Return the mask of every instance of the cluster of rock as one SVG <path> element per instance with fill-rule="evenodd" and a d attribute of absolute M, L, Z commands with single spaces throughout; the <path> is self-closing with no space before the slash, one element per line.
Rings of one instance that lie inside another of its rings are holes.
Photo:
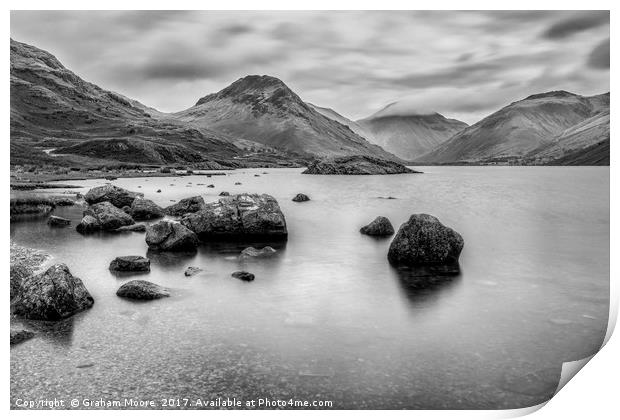
<path fill-rule="evenodd" d="M 84 198 L 90 205 L 85 211 L 77 230 L 83 233 L 98 231 L 146 230 L 145 239 L 149 249 L 159 251 L 175 251 L 194 250 L 201 240 L 226 239 L 282 239 L 288 236 L 285 218 L 275 198 L 266 194 L 243 194 L 224 196 L 215 202 L 207 203 L 199 196 L 186 198 L 164 209 L 140 195 L 112 185 L 93 188 Z M 80 279 L 72 275 L 65 264 L 56 264 L 37 274 L 27 265 L 14 263 L 12 246 L 11 273 L 11 306 L 13 314 L 30 319 L 51 321 L 65 318 L 91 307 L 95 301 Z M 435 217 L 425 214 L 413 214 L 399 229 L 390 245 L 387 257 L 390 263 L 399 267 L 423 267 L 433 274 L 452 274 L 460 272 L 458 261 L 464 242 L 460 234 L 445 226 Z M 143 280 L 134 280 L 121 285 L 116 294 L 121 297 L 142 300 L 149 300 L 170 296 L 170 291 L 162 286 Z M 140 256 L 122 256 L 114 259 L 108 268 L 114 272 L 150 272 L 150 259 Z M 373 236 L 392 236 L 395 229 L 386 217 L 380 216 L 359 230 L 363 234 Z M 267 246 L 261 249 L 246 247 L 239 255 L 240 260 L 272 257 L 278 253 L 273 247 Z M 33 333 L 23 330 L 11 330 L 11 344 L 28 339 Z M 136 224 L 134 220 L 149 220 L 159 218 L 165 215 L 180 217 L 180 220 L 162 220 L 149 225 Z M 245 281 L 255 280 L 255 274 L 245 271 L 236 271 L 230 276 Z M 53 215 L 48 222 L 51 226 L 66 226 L 71 222 Z M 203 271 L 197 267 L 188 267 L 184 274 L 189 277 Z M 299 193 L 292 201 L 308 201 L 309 197 Z"/>
<path fill-rule="evenodd" d="M 248 239 L 252 238 L 275 239 L 282 239 L 288 236 L 285 218 L 275 198 L 266 194 L 239 194 L 221 198 L 216 202 L 205 204 L 201 210 L 185 216 L 181 219 L 181 224 L 197 235 L 200 239 L 221 238 L 227 238 L 231 239 L 240 238 Z"/>
<path fill-rule="evenodd" d="M 337 175 L 381 175 L 411 173 L 421 173 L 408 168 L 400 163 L 371 156 L 357 155 L 355 156 L 349 156 L 328 158 L 312 162 L 302 174 Z"/>

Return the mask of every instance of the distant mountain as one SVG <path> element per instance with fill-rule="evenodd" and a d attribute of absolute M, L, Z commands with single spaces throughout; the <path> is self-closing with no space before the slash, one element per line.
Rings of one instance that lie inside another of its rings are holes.
<path fill-rule="evenodd" d="M 439 163 L 460 162 L 480 163 L 489 162 L 538 163 L 559 158 L 558 152 L 564 148 L 576 152 L 572 147 L 585 148 L 602 141 L 600 134 L 604 137 L 606 119 L 603 114 L 609 110 L 609 93 L 590 97 L 586 97 L 563 91 L 555 91 L 533 95 L 509 105 L 458 133 L 434 150 L 418 158 L 419 162 Z M 544 157 L 545 150 L 548 150 L 548 156 Z M 598 134 L 591 138 L 592 133 Z M 542 156 L 537 161 L 537 155 Z"/>
<path fill-rule="evenodd" d="M 178 120 L 190 123 L 198 127 L 207 127 L 233 137 L 238 137 L 244 140 L 260 143 L 273 148 L 309 157 L 324 157 L 358 155 L 370 155 L 395 160 L 399 160 L 395 156 L 372 144 L 346 126 L 318 112 L 304 101 L 279 79 L 269 76 L 250 75 L 238 80 L 219 92 L 202 97 L 192 108 L 173 114 Z"/>
<path fill-rule="evenodd" d="M 53 159 L 42 153 L 41 148 L 55 148 L 54 153 L 86 156 L 96 159 L 107 159 L 115 161 L 159 164 L 183 162 L 195 162 L 221 158 L 231 158 L 241 151 L 224 135 L 202 128 L 196 128 L 177 122 L 138 102 L 85 81 L 66 68 L 50 53 L 37 48 L 11 39 L 10 54 L 11 163 L 33 163 L 38 159 L 49 164 Z"/>
<path fill-rule="evenodd" d="M 466 123 L 453 119 L 449 119 L 438 113 L 421 114 L 417 113 L 391 113 L 390 109 L 397 103 L 393 103 L 369 117 L 356 122 L 365 132 L 369 133 L 369 140 L 401 158 L 407 160 L 413 160 L 434 149 L 458 132 L 467 127 Z"/>

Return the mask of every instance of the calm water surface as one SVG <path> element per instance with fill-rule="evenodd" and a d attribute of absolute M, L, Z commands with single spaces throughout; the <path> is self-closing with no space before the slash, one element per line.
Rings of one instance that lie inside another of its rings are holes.
<path fill-rule="evenodd" d="M 58 208 L 55 214 L 72 219 L 73 227 L 51 229 L 43 219 L 11 223 L 11 237 L 17 244 L 43 249 L 54 256 L 50 263 L 65 262 L 95 297 L 94 307 L 67 320 L 52 324 L 12 319 L 10 325 L 38 331 L 35 338 L 11 348 L 11 405 L 16 398 L 238 398 L 244 400 L 261 398 L 331 400 L 336 408 L 518 408 L 548 400 L 558 383 L 562 362 L 583 358 L 599 350 L 606 330 L 609 306 L 609 168 L 511 167 L 428 167 L 423 175 L 365 176 L 301 176 L 301 169 L 259 169 L 227 172 L 227 176 L 118 179 L 114 184 L 142 193 L 162 206 L 195 194 L 214 202 L 220 191 L 269 193 L 278 199 L 287 221 L 290 237 L 274 259 L 242 262 L 236 258 L 243 246 L 205 244 L 194 254 L 148 254 L 143 232 L 82 236 L 75 231 L 82 208 Z M 422 288 L 411 275 L 391 268 L 386 258 L 390 240 L 379 240 L 359 234 L 358 229 L 379 215 L 387 216 L 397 228 L 413 213 L 430 213 L 462 234 L 466 243 L 460 259 L 462 275 Z M 119 299 L 114 292 L 129 279 L 145 279 L 172 289 L 172 298 L 143 303 Z M 119 278 L 108 271 L 109 261 L 120 255 L 148 255 L 151 259 L 151 273 Z M 244 268 L 256 274 L 256 281 L 246 283 L 230 277 L 231 272 Z M 313 201 L 297 204 L 290 200 L 298 191 L 308 194 Z M 105 180 L 79 181 L 83 193 Z M 205 269 L 193 278 L 183 276 L 189 265 Z"/>

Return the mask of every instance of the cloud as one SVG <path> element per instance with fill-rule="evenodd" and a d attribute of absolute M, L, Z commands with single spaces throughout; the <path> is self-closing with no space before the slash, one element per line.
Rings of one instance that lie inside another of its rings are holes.
<path fill-rule="evenodd" d="M 598 44 L 592 51 L 590 54 L 587 62 L 590 67 L 596 69 L 610 69 L 610 38 L 607 39 Z"/>
<path fill-rule="evenodd" d="M 191 106 L 202 96 L 222 89 L 239 78 L 249 74 L 267 74 L 280 78 L 306 101 L 331 108 L 352 119 L 364 118 L 392 102 L 406 100 L 412 109 L 436 112 L 472 123 L 511 102 L 535 93 L 560 89 L 586 94 L 609 91 L 609 72 L 600 70 L 606 66 L 604 46 L 593 49 L 597 42 L 609 38 L 609 13 L 584 11 L 222 11 L 11 11 L 11 37 L 49 51 L 79 76 L 106 89 L 113 90 L 163 111 L 174 112 Z"/>
<path fill-rule="evenodd" d="M 609 11 L 594 11 L 592 12 L 583 12 L 572 16 L 566 19 L 557 22 L 552 25 L 544 32 L 543 36 L 550 39 L 562 39 L 590 29 L 605 25 L 609 25 L 610 19 Z"/>

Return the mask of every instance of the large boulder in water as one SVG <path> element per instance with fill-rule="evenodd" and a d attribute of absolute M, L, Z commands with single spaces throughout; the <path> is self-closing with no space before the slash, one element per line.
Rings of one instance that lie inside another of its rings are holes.
<path fill-rule="evenodd" d="M 109 270 L 114 271 L 121 271 L 126 272 L 139 271 L 143 272 L 146 271 L 150 271 L 150 259 L 140 256 L 123 256 L 121 257 L 117 257 L 111 262 L 109 266 Z"/>
<path fill-rule="evenodd" d="M 143 196 L 143 194 L 130 191 L 110 184 L 105 185 L 93 188 L 86 193 L 84 197 L 85 201 L 90 205 L 103 202 L 109 202 L 113 205 L 119 208 L 126 206 L 131 206 L 131 205 L 135 198 Z"/>
<path fill-rule="evenodd" d="M 102 202 L 91 206 L 83 212 L 84 217 L 77 227 L 77 230 L 82 233 L 98 230 L 112 231 L 117 229 L 122 226 L 126 226 L 134 224 L 133 218 L 129 215 L 109 202 Z M 93 219 L 87 218 L 89 216 Z"/>
<path fill-rule="evenodd" d="M 137 197 L 132 203 L 129 209 L 128 213 L 132 216 L 134 220 L 148 220 L 153 219 L 160 218 L 164 216 L 164 209 L 156 204 L 151 200 L 145 199 L 141 197 Z"/>
<path fill-rule="evenodd" d="M 435 217 L 425 214 L 414 214 L 400 228 L 390 246 L 388 254 L 388 259 L 393 265 L 413 267 L 429 267 L 436 272 L 455 273 L 459 272 L 458 260 L 464 244 L 463 238 L 454 230 L 445 226 Z"/>
<path fill-rule="evenodd" d="M 360 233 L 372 236 L 388 236 L 394 234 L 394 229 L 391 223 L 388 218 L 382 216 L 378 216 L 368 225 L 364 226 L 360 229 Z"/>
<path fill-rule="evenodd" d="M 166 214 L 173 216 L 182 216 L 188 213 L 194 213 L 202 209 L 205 203 L 203 198 L 200 196 L 196 196 L 187 198 L 181 200 L 177 203 L 167 207 L 164 210 Z"/>
<path fill-rule="evenodd" d="M 303 174 L 336 175 L 380 175 L 410 173 L 420 173 L 420 172 L 410 169 L 400 163 L 392 161 L 369 156 L 346 156 L 342 157 L 333 157 L 315 161 L 310 164 Z"/>
<path fill-rule="evenodd" d="M 170 296 L 168 290 L 156 284 L 142 280 L 133 280 L 122 285 L 116 292 L 117 296 L 138 300 L 151 300 Z"/>
<path fill-rule="evenodd" d="M 72 275 L 68 268 L 65 264 L 57 264 L 50 267 L 44 272 L 28 278 L 23 281 L 16 297 L 12 304 L 14 314 L 30 319 L 45 320 L 59 320 L 91 307 L 94 303 L 94 300 L 80 279 Z"/>
<path fill-rule="evenodd" d="M 198 212 L 186 216 L 182 219 L 181 223 L 202 238 L 228 238 L 232 239 L 251 238 L 266 238 L 275 239 L 287 237 L 286 221 L 275 198 L 266 194 L 240 194 L 222 198 L 215 202 L 206 204 L 203 209 Z"/>
<path fill-rule="evenodd" d="M 163 251 L 169 251 L 192 250 L 196 249 L 199 241 L 197 235 L 192 231 L 178 222 L 163 220 L 147 227 L 145 239 L 148 245 L 149 249 Z"/>

